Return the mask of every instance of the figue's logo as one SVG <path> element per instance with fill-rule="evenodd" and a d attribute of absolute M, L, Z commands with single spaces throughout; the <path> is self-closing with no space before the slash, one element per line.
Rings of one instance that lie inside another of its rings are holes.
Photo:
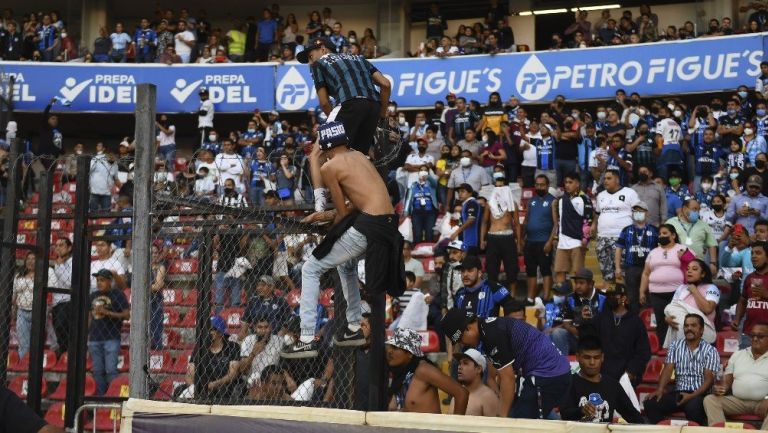
<path fill-rule="evenodd" d="M 187 100 L 192 93 L 196 90 L 203 80 L 198 80 L 191 83 L 187 84 L 186 80 L 182 79 L 178 79 L 175 83 L 176 87 L 170 91 L 171 94 L 175 100 L 182 104 Z"/>
<path fill-rule="evenodd" d="M 277 89 L 277 102 L 280 107 L 285 110 L 292 111 L 303 109 L 308 102 L 310 97 L 309 87 L 306 81 L 296 67 L 291 67 L 278 84 Z"/>
<path fill-rule="evenodd" d="M 546 96 L 551 87 L 551 79 L 549 73 L 541 61 L 535 55 L 531 55 L 519 72 L 516 79 L 516 88 L 519 95 L 527 100 L 539 100 Z"/>

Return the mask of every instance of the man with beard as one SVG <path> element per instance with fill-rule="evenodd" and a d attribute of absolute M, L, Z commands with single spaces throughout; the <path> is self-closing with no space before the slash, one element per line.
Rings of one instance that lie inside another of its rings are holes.
<path fill-rule="evenodd" d="M 552 252 L 556 234 L 555 213 L 553 205 L 555 197 L 548 193 L 549 181 L 545 175 L 538 175 L 535 180 L 535 189 L 536 195 L 528 202 L 528 209 L 523 225 L 524 242 L 523 240 L 523 253 L 525 260 L 527 279 L 527 302 L 532 305 L 538 292 L 537 281 L 538 271 L 543 276 L 543 298 L 549 300 L 553 283 L 552 276 Z"/>
<path fill-rule="evenodd" d="M 488 105 L 484 109 L 482 117 L 475 130 L 479 133 L 487 128 L 492 129 L 497 135 L 501 135 L 501 123 L 509 120 L 507 115 L 501 102 L 501 98 L 498 92 L 490 93 Z"/>
<path fill-rule="evenodd" d="M 764 241 L 757 241 L 752 245 L 751 252 L 751 261 L 755 271 L 747 276 L 744 282 L 742 294 L 737 305 L 736 316 L 732 322 L 732 327 L 736 330 L 743 319 L 746 319 L 744 323 L 741 347 L 748 347 L 750 342 L 745 337 L 752 333 L 755 324 L 762 322 L 768 322 L 768 244 Z"/>
<path fill-rule="evenodd" d="M 471 348 L 462 353 L 454 354 L 454 358 L 458 361 L 458 381 L 469 393 L 469 398 L 465 415 L 478 416 L 485 416 L 496 417 L 499 399 L 495 392 L 488 387 L 483 381 L 483 376 L 487 367 L 487 362 L 483 354 L 477 350 Z M 450 412 L 453 413 L 453 407 Z"/>
<path fill-rule="evenodd" d="M 481 319 L 498 316 L 500 306 L 509 301 L 511 297 L 509 291 L 504 287 L 498 284 L 482 278 L 482 265 L 478 256 L 467 256 L 462 262 L 460 266 L 464 286 L 457 291 L 454 306 L 473 313 Z"/>

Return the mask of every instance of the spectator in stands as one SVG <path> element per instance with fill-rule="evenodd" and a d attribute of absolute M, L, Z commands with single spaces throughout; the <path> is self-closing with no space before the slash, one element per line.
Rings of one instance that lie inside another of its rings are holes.
<path fill-rule="evenodd" d="M 157 45 L 157 35 L 154 30 L 150 26 L 150 21 L 146 18 L 142 18 L 140 22 L 140 28 L 135 31 L 132 44 L 134 44 L 135 52 L 135 63 L 150 63 L 154 62 L 155 49 Z"/>
<path fill-rule="evenodd" d="M 433 242 L 434 236 L 434 228 L 437 216 L 438 204 L 436 192 L 436 183 L 434 177 L 430 175 L 429 167 L 423 164 L 419 169 L 418 176 L 418 180 L 410 185 L 405 201 L 405 206 L 403 214 L 411 217 L 413 228 L 413 240 L 415 243 L 426 242 Z M 419 145 L 422 150 L 424 144 L 422 139 Z"/>
<path fill-rule="evenodd" d="M 449 143 L 456 144 L 464 138 L 467 130 L 475 130 L 476 124 L 480 121 L 480 117 L 468 109 L 467 103 L 464 97 L 455 98 L 456 108 L 447 110 L 445 116 L 445 121 L 447 128 L 447 136 Z"/>
<path fill-rule="evenodd" d="M 405 328 L 422 331 L 427 329 L 427 320 L 429 307 L 427 302 L 432 303 L 431 295 L 425 295 L 420 288 L 415 286 L 416 278 L 415 274 L 410 271 L 405 271 L 406 285 L 405 291 L 400 297 L 396 298 L 401 314 L 395 318 L 389 328 L 392 331 Z"/>
<path fill-rule="evenodd" d="M 634 223 L 622 229 L 620 234 L 614 245 L 615 251 L 615 270 L 616 280 L 624 283 L 628 290 L 629 305 L 632 310 L 639 311 L 639 286 L 647 255 L 658 245 L 658 228 L 647 224 L 648 206 L 642 201 L 638 201 L 632 208 L 632 219 Z"/>
<path fill-rule="evenodd" d="M 553 238 L 557 244 L 554 267 L 556 285 L 566 280 L 566 273 L 570 272 L 574 274 L 584 266 L 585 247 L 588 242 L 588 237 L 585 232 L 592 223 L 593 215 L 592 203 L 588 196 L 580 190 L 580 176 L 576 173 L 565 174 L 564 192 L 563 196 L 557 200 L 554 217 L 558 235 Z"/>
<path fill-rule="evenodd" d="M 96 254 L 96 258 L 91 260 L 91 274 L 98 272 L 102 269 L 106 269 L 112 272 L 115 287 L 121 290 L 127 287 L 125 270 L 118 260 L 114 259 L 112 255 L 112 246 L 109 242 L 99 239 L 93 242 Z M 97 291 L 97 279 L 93 276 L 90 281 L 90 293 Z M 94 236 L 101 237 L 105 235 L 105 231 L 97 231 Z"/>
<path fill-rule="evenodd" d="M 426 166 L 428 171 L 434 170 L 435 162 L 432 156 L 427 154 L 428 144 L 426 139 L 422 137 L 423 138 L 415 139 L 416 143 L 416 150 L 409 154 L 402 169 L 402 176 L 405 176 L 405 186 L 410 189 L 413 184 L 419 181 L 419 173 L 422 166 Z"/>
<path fill-rule="evenodd" d="M 174 46 L 176 54 L 178 54 L 184 64 L 190 63 L 191 59 L 192 51 L 196 44 L 196 38 L 194 33 L 187 29 L 187 22 L 184 20 L 179 20 L 177 24 L 177 31 L 174 37 Z"/>
<path fill-rule="evenodd" d="M 745 337 L 755 332 L 754 328 L 757 323 L 765 322 L 768 318 L 768 245 L 763 241 L 757 241 L 751 247 L 751 261 L 755 271 L 746 276 L 736 310 L 736 314 L 731 324 L 732 329 L 737 330 L 744 319 L 741 344 L 740 348 L 749 347 L 749 340 Z"/>
<path fill-rule="evenodd" d="M 454 358 L 458 361 L 458 381 L 469 393 L 466 415 L 473 416 L 484 416 L 493 417 L 497 416 L 498 410 L 499 398 L 493 390 L 484 383 L 483 378 L 487 370 L 487 362 L 485 356 L 473 347 L 463 352 L 454 354 Z M 455 400 L 451 400 L 452 406 Z M 452 407 L 449 413 L 453 413 Z"/>
<path fill-rule="evenodd" d="M 262 275 L 257 282 L 255 294 L 248 299 L 241 321 L 241 327 L 239 338 L 241 341 L 251 334 L 258 331 L 258 319 L 264 319 L 269 321 L 270 329 L 275 330 L 281 330 L 291 315 L 291 309 L 283 297 L 280 297 L 275 294 L 275 288 L 276 284 L 275 279 L 268 275 Z"/>
<path fill-rule="evenodd" d="M 157 53 L 162 53 L 166 52 L 166 47 L 170 46 L 174 48 L 174 37 L 173 33 L 169 29 L 169 24 L 167 20 L 163 19 L 158 23 L 156 31 L 157 35 Z"/>
<path fill-rule="evenodd" d="M 614 416 L 614 411 L 618 411 L 627 422 L 635 424 L 641 424 L 645 422 L 616 378 L 601 374 L 605 364 L 603 345 L 598 337 L 592 336 L 584 336 L 579 339 L 577 353 L 579 372 L 573 374 L 568 392 L 564 395 L 560 408 L 562 420 L 570 420 L 597 423 L 612 423 Z"/>
<path fill-rule="evenodd" d="M 459 200 L 462 206 L 461 215 L 461 226 L 451 236 L 451 240 L 460 239 L 469 252 L 475 254 L 479 252 L 481 237 L 480 229 L 482 228 L 482 223 L 484 216 L 484 210 L 478 201 L 474 196 L 474 189 L 469 183 L 463 183 L 458 187 L 459 196 Z"/>
<path fill-rule="evenodd" d="M 246 28 L 244 24 L 238 20 L 236 20 L 231 30 L 229 30 L 223 38 L 228 42 L 229 54 L 229 59 L 233 62 L 241 62 L 244 60 L 246 40 Z"/>
<path fill-rule="evenodd" d="M 175 48 L 171 45 L 167 45 L 164 50 L 157 58 L 156 62 L 168 65 L 177 64 L 182 63 L 182 59 L 176 52 Z M 205 59 L 202 56 L 201 59 Z"/>
<path fill-rule="evenodd" d="M 122 185 L 119 180 L 117 174 L 118 174 L 117 165 L 112 163 L 105 152 L 105 145 L 99 141 L 96 145 L 96 154 L 91 161 L 90 166 L 90 179 L 89 183 L 90 193 L 90 201 L 89 208 L 91 212 L 102 211 L 107 211 L 111 208 L 112 192 L 114 186 L 120 187 Z"/>
<path fill-rule="evenodd" d="M 270 378 L 267 369 L 271 366 L 276 366 L 280 360 L 279 353 L 283 342 L 282 333 L 274 331 L 271 323 L 274 319 L 271 311 L 263 310 L 257 315 L 250 319 L 252 323 L 245 323 L 243 318 L 241 322 L 241 330 L 238 336 L 240 341 L 240 372 L 244 377 L 252 396 L 254 391 L 262 389 L 264 385 L 269 383 Z M 286 319 L 290 316 L 290 312 L 287 313 Z"/>
<path fill-rule="evenodd" d="M 92 371 L 97 387 L 96 394 L 100 396 L 105 394 L 111 381 L 118 376 L 118 356 L 120 352 L 122 323 L 130 318 L 130 312 L 128 300 L 121 289 L 112 289 L 113 273 L 110 269 L 101 269 L 92 275 L 97 279 L 97 291 L 90 294 L 91 309 L 88 347 L 93 363 Z"/>
<path fill-rule="evenodd" d="M 224 185 L 227 180 L 233 180 L 235 190 L 239 193 L 245 193 L 245 187 L 242 180 L 245 169 L 245 164 L 241 156 L 235 152 L 235 145 L 231 138 L 225 138 L 221 140 L 223 151 L 216 156 L 215 161 L 219 174 L 218 178 L 220 185 Z M 216 136 L 210 141 L 213 142 L 219 136 Z"/>
<path fill-rule="evenodd" d="M 335 22 L 332 27 L 332 32 L 333 32 L 329 38 L 330 42 L 336 47 L 336 52 L 341 53 L 345 52 L 349 47 L 350 42 L 348 38 L 343 35 L 342 30 L 342 26 L 341 22 Z"/>
<path fill-rule="evenodd" d="M 671 302 L 665 308 L 665 320 L 669 327 L 663 347 L 668 347 L 675 341 L 684 337 L 679 325 L 687 314 L 696 314 L 704 319 L 704 326 L 703 339 L 712 345 L 716 338 L 715 317 L 718 304 L 720 300 L 720 290 L 712 282 L 712 274 L 705 262 L 700 259 L 695 259 L 687 264 L 686 279 L 686 284 L 680 285 L 675 292 Z"/>
<path fill-rule="evenodd" d="M 238 384 L 239 360 L 240 348 L 237 343 L 228 340 L 229 336 L 225 320 L 219 316 L 211 316 L 210 321 L 210 345 L 202 351 L 198 364 L 190 362 L 187 371 L 187 382 L 191 385 L 182 395 L 191 398 L 206 398 L 221 401 L 242 396 Z M 200 390 L 196 390 L 194 384 L 199 383 L 204 387 Z"/>
<path fill-rule="evenodd" d="M 445 30 L 447 30 L 447 21 L 441 13 L 437 3 L 434 2 L 430 4 L 430 9 L 427 18 L 427 26 L 426 39 L 431 39 L 440 40 L 444 35 Z"/>
<path fill-rule="evenodd" d="M 442 273 L 440 280 L 440 292 L 441 308 L 443 315 L 450 309 L 454 307 L 454 303 L 456 292 L 463 286 L 461 264 L 466 256 L 466 248 L 460 240 L 454 240 L 449 243 L 446 248 L 447 252 L 447 263 L 443 266 Z"/>
<path fill-rule="evenodd" d="M 755 324 L 750 335 L 752 345 L 733 354 L 728 361 L 722 383 L 715 383 L 713 394 L 705 397 L 704 407 L 710 427 L 724 422 L 726 416 L 749 415 L 756 415 L 763 419 L 761 430 L 768 430 L 768 399 L 764 399 L 768 392 L 768 355 L 768 322 L 761 322 Z"/>
<path fill-rule="evenodd" d="M 658 388 L 644 402 L 645 413 L 651 424 L 656 424 L 672 413 L 680 410 L 684 411 L 687 419 L 704 426 L 706 422 L 706 415 L 703 405 L 704 398 L 714 383 L 716 373 L 720 371 L 721 366 L 718 352 L 713 346 L 703 341 L 704 321 L 701 316 L 694 314 L 687 314 L 683 324 L 685 339 L 678 340 L 670 346 L 663 369 L 660 376 Z M 673 392 L 666 392 L 666 388 L 671 379 L 673 371 L 675 375 L 675 386 Z"/>
<path fill-rule="evenodd" d="M 525 219 L 522 225 L 523 243 L 523 256 L 525 260 L 527 279 L 527 301 L 531 305 L 538 293 L 537 282 L 537 276 L 539 271 L 543 279 L 543 299 L 549 299 L 552 287 L 552 253 L 555 240 L 555 214 L 553 209 L 554 197 L 549 192 L 549 182 L 546 176 L 541 175 L 536 177 L 535 190 L 535 195 L 528 203 Z"/>
<path fill-rule="evenodd" d="M 18 349 L 19 357 L 22 358 L 27 354 L 30 346 L 32 326 L 33 292 L 35 268 L 35 254 L 32 252 L 28 252 L 25 257 L 23 265 L 14 275 L 13 286 L 13 302 L 12 304 L 16 311 L 16 334 L 18 342 Z M 49 281 L 52 274 L 52 270 L 49 274 Z"/>
<path fill-rule="evenodd" d="M 213 177 L 209 173 L 209 168 L 205 166 L 198 167 L 198 169 L 194 186 L 194 195 L 195 197 L 205 201 L 211 201 L 215 198 L 216 192 L 216 185 L 213 180 Z"/>
<path fill-rule="evenodd" d="M 452 170 L 448 181 L 447 205 L 449 206 L 454 202 L 455 198 L 454 194 L 462 185 L 466 184 L 471 186 L 470 195 L 475 191 L 479 191 L 483 186 L 491 183 L 490 176 L 483 168 L 476 164 L 469 149 L 461 152 L 461 157 L 459 160 L 459 167 Z M 465 200 L 460 200 L 461 204 Z"/>
<path fill-rule="evenodd" d="M 423 280 L 425 274 L 423 264 L 417 259 L 411 256 L 411 254 L 413 247 L 413 243 L 408 241 L 404 241 L 403 248 L 403 259 L 406 272 L 407 271 L 413 272 L 415 276 L 415 287 L 421 287 Z M 402 308 L 405 308 L 404 304 Z"/>
<path fill-rule="evenodd" d="M 305 28 L 305 32 L 309 41 L 313 39 L 321 36 L 322 34 L 323 25 L 320 13 L 316 10 L 313 10 L 309 15 L 309 20 Z"/>
<path fill-rule="evenodd" d="M 292 401 L 293 399 L 287 391 L 287 386 L 285 376 L 285 372 L 275 365 L 268 365 L 261 372 L 261 377 L 257 386 L 250 388 L 249 397 L 250 399 L 271 404 L 282 401 Z M 278 341 L 277 336 L 271 340 Z"/>
<path fill-rule="evenodd" d="M 17 24 L 13 21 L 11 21 L 6 24 L 4 35 L 2 39 L 0 49 L 0 57 L 5 60 L 10 61 L 16 61 L 21 60 L 21 56 L 23 48 L 23 44 L 24 38 L 22 33 L 18 29 Z"/>
<path fill-rule="evenodd" d="M 156 122 L 156 126 L 158 130 L 157 140 L 158 142 L 158 156 L 166 161 L 167 166 L 172 167 L 175 165 L 176 159 L 176 141 L 175 136 L 176 130 L 175 125 L 172 124 L 166 114 L 161 114 Z"/>
<path fill-rule="evenodd" d="M 279 162 L 279 166 L 272 175 L 272 181 L 275 182 L 278 195 L 283 204 L 290 205 L 294 204 L 294 193 L 296 189 L 296 178 L 297 170 L 295 166 L 290 163 L 289 156 L 284 152 L 280 157 Z"/>
<path fill-rule="evenodd" d="M 42 23 L 35 31 L 35 37 L 34 39 L 36 51 L 42 62 L 53 62 L 58 51 L 61 43 L 59 36 L 59 32 L 53 24 L 50 14 L 44 14 L 42 17 Z"/>
<path fill-rule="evenodd" d="M 564 36 L 576 35 L 576 33 L 580 33 L 584 38 L 586 34 L 587 35 L 591 35 L 591 29 L 592 25 L 587 19 L 588 15 L 588 11 L 580 10 L 575 13 L 575 22 L 568 27 L 564 31 Z M 590 38 L 586 35 L 587 40 Z"/>
<path fill-rule="evenodd" d="M 262 12 L 262 18 L 257 25 L 257 38 L 256 57 L 257 61 L 263 62 L 267 61 L 272 44 L 278 40 L 277 34 L 278 26 L 277 22 L 273 18 L 271 9 L 264 8 Z"/>
<path fill-rule="evenodd" d="M 646 13 L 642 13 L 639 18 L 638 29 L 638 33 L 642 41 L 646 43 L 651 42 L 657 41 L 659 37 L 657 24 L 652 19 L 650 14 Z"/>
<path fill-rule="evenodd" d="M 459 268 L 461 271 L 463 286 L 456 292 L 453 305 L 471 312 L 481 319 L 498 316 L 500 306 L 507 302 L 511 296 L 509 291 L 503 286 L 499 284 L 483 278 L 482 264 L 478 256 L 470 255 L 463 259 Z"/>
<path fill-rule="evenodd" d="M 422 338 L 416 331 L 409 329 L 399 329 L 386 341 L 386 357 L 393 375 L 388 392 L 390 410 L 425 413 L 441 413 L 438 390 L 442 390 L 452 396 L 454 401 L 453 415 L 465 415 L 469 396 L 469 392 L 453 379 L 443 373 L 429 361 L 425 358 L 421 348 Z"/>
<path fill-rule="evenodd" d="M 164 299 L 163 290 L 165 286 L 166 267 L 164 263 L 165 259 L 162 249 L 157 245 L 151 245 L 151 261 L 150 266 L 151 284 L 150 289 L 151 293 L 150 304 L 150 348 L 153 350 L 159 350 L 163 348 L 164 310 L 163 311 Z"/>
<path fill-rule="evenodd" d="M 700 205 L 695 199 L 687 198 L 679 213 L 679 216 L 670 219 L 666 222 L 674 227 L 677 233 L 680 237 L 680 242 L 685 244 L 696 256 L 702 258 L 708 255 L 710 267 L 713 274 L 717 274 L 717 242 L 708 224 L 700 219 Z"/>
<path fill-rule="evenodd" d="M 658 228 L 667 218 L 667 204 L 666 195 L 664 188 L 653 182 L 653 168 L 646 166 L 640 166 L 638 169 L 638 182 L 631 187 L 637 194 L 639 199 L 645 203 L 648 208 L 646 214 L 647 223 Z"/>
<path fill-rule="evenodd" d="M 726 219 L 734 224 L 741 224 L 749 230 L 753 230 L 755 222 L 768 214 L 768 198 L 762 194 L 762 178 L 757 175 L 753 175 L 748 178 L 746 185 L 747 189 L 746 194 L 743 193 L 736 196 L 731 199 L 726 212 Z"/>
<path fill-rule="evenodd" d="M 620 380 L 622 376 L 626 373 L 634 387 L 640 383 L 647 364 L 651 357 L 651 351 L 645 325 L 639 316 L 637 310 L 630 310 L 627 292 L 623 284 L 617 283 L 613 291 L 606 293 L 606 306 L 596 323 L 598 335 L 603 342 L 605 358 L 602 368 L 603 374 L 616 380 Z"/>
<path fill-rule="evenodd" d="M 460 53 L 459 48 L 455 45 L 449 37 L 443 36 L 440 41 L 440 45 L 436 49 L 435 53 L 437 57 L 449 57 L 461 54 Z"/>
<path fill-rule="evenodd" d="M 217 313 L 225 306 L 225 302 L 228 290 L 229 294 L 229 302 L 226 306 L 232 307 L 236 307 L 240 306 L 241 275 L 235 275 L 230 272 L 236 264 L 236 259 L 241 256 L 241 251 L 244 247 L 247 241 L 247 235 L 240 236 L 232 233 L 237 227 L 233 216 L 224 216 L 225 220 L 221 227 L 226 232 L 216 236 L 218 251 L 218 259 L 216 272 L 214 276 L 215 302 Z"/>
<path fill-rule="evenodd" d="M 573 277 L 574 293 L 567 295 L 561 308 L 563 319 L 563 326 L 553 330 L 551 336 L 553 342 L 563 355 L 567 355 L 575 350 L 578 338 L 587 334 L 594 335 L 598 331 L 596 326 L 598 317 L 605 309 L 606 296 L 595 289 L 592 272 L 588 269 L 582 267 Z"/>
<path fill-rule="evenodd" d="M 477 139 L 477 135 L 475 130 L 469 129 L 464 132 L 464 139 L 457 142 L 462 151 L 470 151 L 473 158 L 478 158 L 484 146 L 484 143 Z"/>
<path fill-rule="evenodd" d="M 72 243 L 67 237 L 63 237 L 56 240 L 53 249 L 55 257 L 52 261 L 52 278 L 49 278 L 49 286 L 52 287 L 71 291 L 72 287 Z M 69 309 L 70 295 L 63 293 L 54 293 L 52 296 L 51 316 L 57 344 L 56 354 L 58 358 L 63 353 L 67 352 L 69 339 Z"/>

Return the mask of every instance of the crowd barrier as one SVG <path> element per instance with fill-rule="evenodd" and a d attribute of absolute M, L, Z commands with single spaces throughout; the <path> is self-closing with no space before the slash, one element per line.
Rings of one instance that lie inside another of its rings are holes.
<path fill-rule="evenodd" d="M 401 433 L 414 431 L 496 433 L 546 432 L 551 433 L 601 433 L 616 432 L 639 433 L 736 433 L 740 429 L 679 426 L 661 426 L 614 424 L 595 424 L 572 422 L 441 415 L 394 412 L 365 412 L 331 409 L 270 406 L 212 406 L 130 399 L 123 405 L 121 433 L 147 433 L 161 431 L 167 433 L 216 433 L 232 431 L 245 431 L 256 433 L 292 432 L 299 433 L 326 433 L 330 431 L 337 433 Z"/>
<path fill-rule="evenodd" d="M 561 94 L 570 100 L 589 100 L 611 98 L 617 89 L 628 89 L 644 96 L 721 91 L 745 84 L 751 87 L 759 74 L 768 33 L 583 49 L 419 59 L 382 59 L 372 61 L 393 83 L 393 98 L 402 107 L 430 106 L 450 92 L 485 102 L 491 92 L 499 91 L 505 98 L 514 94 L 526 102 L 546 102 Z M 157 112 L 196 112 L 199 104 L 197 89 L 207 87 L 218 112 L 249 112 L 256 109 L 286 112 L 313 109 L 318 105 L 308 66 L 295 63 L 161 65 L 0 62 L 0 77 L 14 76 L 16 80 L 14 95 L 17 111 L 41 111 L 53 96 L 58 96 L 73 112 L 133 112 L 136 84 L 148 82 L 158 86 Z"/>

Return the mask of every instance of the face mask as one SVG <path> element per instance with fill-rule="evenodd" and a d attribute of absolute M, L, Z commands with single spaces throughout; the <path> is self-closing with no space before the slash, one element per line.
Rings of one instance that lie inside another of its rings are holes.
<path fill-rule="evenodd" d="M 754 132 L 755 131 L 751 128 L 745 128 L 744 130 L 744 134 L 747 135 L 752 135 Z"/>
<path fill-rule="evenodd" d="M 456 102 L 454 101 L 448 101 L 447 105 L 452 108 L 456 106 Z"/>
<path fill-rule="evenodd" d="M 715 103 L 711 105 L 712 110 L 717 111 L 721 110 L 722 106 L 721 104 Z"/>
<path fill-rule="evenodd" d="M 394 106 L 389 106 L 388 109 L 388 113 L 394 113 L 396 110 Z"/>
<path fill-rule="evenodd" d="M 453 213 L 452 214 L 452 219 L 458 220 L 462 217 L 461 216 L 459 212 L 455 212 Z"/>
<path fill-rule="evenodd" d="M 730 173 L 729 175 L 730 179 L 734 180 L 738 179 L 739 175 L 739 173 Z"/>
<path fill-rule="evenodd" d="M 67 33 L 61 33 L 61 37 L 64 38 L 68 37 L 67 36 Z"/>
<path fill-rule="evenodd" d="M 286 346 L 290 346 L 294 344 L 295 340 L 293 336 L 289 335 L 284 335 L 283 338 L 283 344 Z"/>
<path fill-rule="evenodd" d="M 729 109 L 728 108 L 727 113 L 732 116 L 736 114 L 737 112 L 737 110 L 735 109 Z"/>
<path fill-rule="evenodd" d="M 739 97 L 743 99 L 747 97 L 748 96 L 748 92 L 744 91 L 739 91 L 738 93 Z"/>
<path fill-rule="evenodd" d="M 429 173 L 428 171 L 419 171 L 419 176 L 420 178 L 424 178 L 428 177 Z"/>
<path fill-rule="evenodd" d="M 450 157 L 450 153 L 441 153 L 441 159 L 448 159 Z"/>
<path fill-rule="evenodd" d="M 668 245 L 671 243 L 671 239 L 668 237 L 659 237 L 658 240 L 659 245 L 664 246 Z"/>
<path fill-rule="evenodd" d="M 645 116 L 647 114 L 645 110 L 643 109 L 639 109 L 637 112 L 638 115 L 641 116 Z"/>
<path fill-rule="evenodd" d="M 210 142 L 216 142 L 217 138 L 217 136 L 215 135 L 209 135 L 208 137 Z"/>
<path fill-rule="evenodd" d="M 249 128 L 247 131 L 249 132 L 247 133 L 255 133 L 256 131 L 257 130 L 253 128 Z"/>
<path fill-rule="evenodd" d="M 680 110 L 675 110 L 673 113 L 673 115 L 677 118 L 681 118 L 683 116 L 683 112 Z"/>
<path fill-rule="evenodd" d="M 755 165 L 756 167 L 761 169 L 766 167 L 766 161 L 760 160 L 756 160 Z"/>
<path fill-rule="evenodd" d="M 482 138 L 482 141 L 487 142 L 488 140 L 488 135 L 483 134 L 481 138 Z"/>
<path fill-rule="evenodd" d="M 681 179 L 679 178 L 670 178 L 669 181 L 670 186 L 674 186 L 673 187 L 680 185 L 681 181 Z"/>
<path fill-rule="evenodd" d="M 639 212 L 633 212 L 633 220 L 636 222 L 641 223 L 645 221 L 646 217 L 646 213 L 641 211 L 637 211 Z"/>
<path fill-rule="evenodd" d="M 756 112 L 757 115 L 761 117 L 766 115 L 766 110 L 764 109 L 757 109 Z"/>
<path fill-rule="evenodd" d="M 468 157 L 462 157 L 460 160 L 460 165 L 463 167 L 469 167 L 471 164 L 471 159 Z"/>
<path fill-rule="evenodd" d="M 712 185 L 711 183 L 702 183 L 701 186 L 702 190 L 705 192 L 709 191 L 711 189 Z"/>
<path fill-rule="evenodd" d="M 667 106 L 669 110 L 673 110 L 675 109 L 675 105 L 673 103 L 669 103 L 668 105 L 667 103 Z"/>
<path fill-rule="evenodd" d="M 84 152 L 81 150 L 77 150 L 74 152 L 78 155 L 80 155 Z"/>
<path fill-rule="evenodd" d="M 405 124 L 405 117 L 399 117 L 398 122 L 399 120 L 399 124 Z"/>
<path fill-rule="evenodd" d="M 349 40 L 350 43 L 356 43 L 356 38 L 352 37 L 350 37 Z"/>
<path fill-rule="evenodd" d="M 573 111 L 572 113 L 571 111 L 571 116 L 575 118 L 578 118 L 580 113 L 577 111 Z"/>
<path fill-rule="evenodd" d="M 597 118 L 600 120 L 604 120 L 606 117 L 606 113 L 603 111 L 599 111 L 601 112 L 597 112 Z"/>
<path fill-rule="evenodd" d="M 326 36 L 330 36 L 332 33 L 332 31 L 328 30 L 326 30 L 325 33 Z"/>
<path fill-rule="evenodd" d="M 553 300 L 554 304 L 559 305 L 563 304 L 565 301 L 565 296 L 558 295 L 554 295 L 553 298 Z"/>
<path fill-rule="evenodd" d="M 234 191 L 234 189 L 232 188 L 224 188 L 224 193 L 228 195 L 233 193 Z"/>
<path fill-rule="evenodd" d="M 691 223 L 695 223 L 698 221 L 699 217 L 699 212 L 697 211 L 690 211 L 688 214 L 688 219 Z"/>
<path fill-rule="evenodd" d="M 548 192 L 549 191 L 545 190 L 538 189 L 537 188 L 536 193 L 539 197 L 544 197 Z"/>
<path fill-rule="evenodd" d="M 649 177 L 650 176 L 646 173 L 640 173 L 638 176 L 639 180 L 644 183 L 648 181 Z"/>
<path fill-rule="evenodd" d="M 713 204 L 712 207 L 714 211 L 719 212 L 723 210 L 724 209 L 724 205 L 720 204 Z"/>

